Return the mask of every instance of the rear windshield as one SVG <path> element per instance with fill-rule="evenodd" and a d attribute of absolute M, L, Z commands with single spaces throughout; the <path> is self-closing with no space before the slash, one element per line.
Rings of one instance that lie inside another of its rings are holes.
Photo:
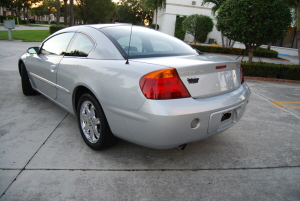
<path fill-rule="evenodd" d="M 133 26 L 132 29 L 131 41 L 130 38 L 131 30 L 131 26 L 119 26 L 115 27 L 102 28 L 101 30 L 104 34 L 108 36 L 116 46 L 124 57 L 125 58 L 134 58 L 157 57 L 169 56 L 192 55 L 199 55 L 196 51 L 188 45 L 182 41 L 178 39 L 154 30 L 152 29 Z"/>

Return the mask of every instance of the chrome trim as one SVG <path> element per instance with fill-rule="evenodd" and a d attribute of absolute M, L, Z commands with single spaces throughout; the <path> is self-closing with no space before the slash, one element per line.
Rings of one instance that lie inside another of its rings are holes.
<path fill-rule="evenodd" d="M 30 75 L 50 85 L 53 86 L 58 89 L 69 94 L 70 94 L 70 91 L 67 89 L 48 80 L 37 75 L 31 72 L 30 71 Z"/>
<path fill-rule="evenodd" d="M 52 86 L 56 87 L 56 84 L 52 82 L 37 75 L 31 72 L 30 71 L 30 75 L 31 75 L 36 78 Z"/>
<path fill-rule="evenodd" d="M 67 93 L 70 94 L 70 91 L 67 89 L 61 86 L 56 84 L 56 88 L 61 90 L 62 91 Z"/>

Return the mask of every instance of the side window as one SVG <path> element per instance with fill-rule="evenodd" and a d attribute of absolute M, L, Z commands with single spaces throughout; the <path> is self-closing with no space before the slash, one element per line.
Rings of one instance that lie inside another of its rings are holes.
<path fill-rule="evenodd" d="M 86 57 L 87 57 L 89 53 L 90 53 L 94 46 L 94 42 L 93 41 L 90 37 L 86 35 L 81 33 L 77 33 L 71 43 L 65 55 L 68 56 Z"/>
<path fill-rule="evenodd" d="M 70 32 L 68 33 L 63 33 L 55 36 L 46 41 L 43 45 L 41 51 L 42 54 L 51 55 L 64 55 L 69 44 L 74 34 L 75 33 Z"/>

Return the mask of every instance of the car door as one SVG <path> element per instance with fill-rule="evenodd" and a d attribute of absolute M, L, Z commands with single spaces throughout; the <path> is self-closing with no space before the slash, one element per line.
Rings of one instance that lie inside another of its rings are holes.
<path fill-rule="evenodd" d="M 49 39 L 43 43 L 38 54 L 31 57 L 26 61 L 26 66 L 29 73 L 34 86 L 36 89 L 45 95 L 55 100 L 57 96 L 56 77 L 57 71 L 59 63 L 63 57 L 70 42 L 75 33 L 73 32 L 68 32 L 66 33 L 62 33 L 54 36 Z"/>
<path fill-rule="evenodd" d="M 57 75 L 57 88 L 58 88 L 56 101 L 62 105 L 72 111 L 73 104 L 72 106 L 72 93 L 70 93 L 74 88 L 75 84 L 79 81 L 78 77 L 80 77 L 85 72 L 83 63 L 84 64 L 89 61 L 86 61 L 89 54 L 93 49 L 95 47 L 95 43 L 93 39 L 89 36 L 83 33 L 76 33 L 69 45 L 63 59 L 61 60 Z"/>

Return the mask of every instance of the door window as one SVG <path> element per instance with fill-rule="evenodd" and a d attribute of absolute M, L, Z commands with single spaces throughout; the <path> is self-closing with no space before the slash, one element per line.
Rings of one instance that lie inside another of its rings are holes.
<path fill-rule="evenodd" d="M 74 34 L 73 32 L 69 32 L 67 33 L 63 33 L 55 36 L 49 39 L 45 42 L 44 43 L 41 50 L 41 53 L 47 55 L 64 55 L 69 44 Z"/>

